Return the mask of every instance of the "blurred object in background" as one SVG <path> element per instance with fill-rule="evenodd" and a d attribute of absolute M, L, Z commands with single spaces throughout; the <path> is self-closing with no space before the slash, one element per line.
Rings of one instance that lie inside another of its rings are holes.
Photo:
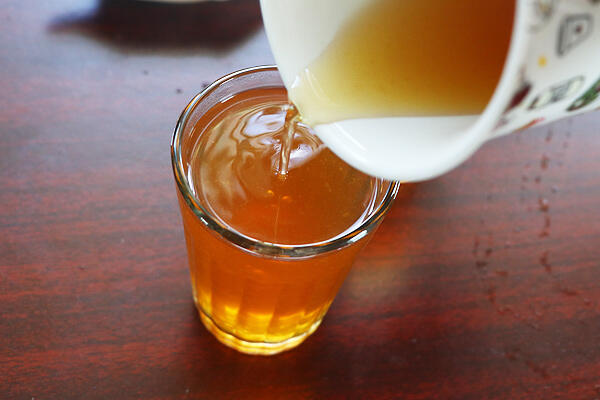
<path fill-rule="evenodd" d="M 48 29 L 53 33 L 73 33 L 91 37 L 110 45 L 126 51 L 165 50 L 195 50 L 205 48 L 217 50 L 227 50 L 246 38 L 262 26 L 261 14 L 258 0 L 199 1 L 181 0 L 156 1 L 151 0 L 101 0 L 91 11 L 66 13 L 52 21 Z"/>
<path fill-rule="evenodd" d="M 167 3 L 196 3 L 201 2 L 218 1 L 216 2 L 223 1 L 231 1 L 229 0 L 138 0 L 141 1 L 162 2 Z"/>

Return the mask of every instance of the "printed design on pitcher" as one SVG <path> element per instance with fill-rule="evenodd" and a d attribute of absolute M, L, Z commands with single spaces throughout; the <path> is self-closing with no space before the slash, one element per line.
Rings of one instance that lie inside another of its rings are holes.
<path fill-rule="evenodd" d="M 567 111 L 575 111 L 581 109 L 595 101 L 600 95 L 600 77 L 594 84 L 594 85 L 585 92 L 572 104 L 567 108 Z"/>
<path fill-rule="evenodd" d="M 557 54 L 562 57 L 587 39 L 592 34 L 593 20 L 592 15 L 586 14 L 580 14 L 576 15 L 571 15 L 566 17 L 562 22 L 559 29 L 559 34 L 557 44 Z"/>
<path fill-rule="evenodd" d="M 544 90 L 538 95 L 535 98 L 528 108 L 530 110 L 537 110 L 549 105 L 566 99 L 574 95 L 582 86 L 585 80 L 583 76 L 578 76 L 550 87 Z"/>
<path fill-rule="evenodd" d="M 533 120 L 519 128 L 515 129 L 515 132 L 522 131 L 530 128 L 544 121 L 546 119 L 542 117 L 541 117 Z"/>
<path fill-rule="evenodd" d="M 504 112 L 505 115 L 510 111 L 522 104 L 525 99 L 530 92 L 533 86 L 531 82 L 525 78 L 524 70 L 521 74 L 519 89 L 517 89 L 507 107 Z"/>
<path fill-rule="evenodd" d="M 518 87 L 513 94 L 510 101 L 498 121 L 494 128 L 496 130 L 508 125 L 512 122 L 512 118 L 509 118 L 508 115 L 511 111 L 522 105 L 524 101 L 530 93 L 533 87 L 532 83 L 526 76 L 526 69 L 523 65 L 520 70 L 519 77 L 519 82 Z"/>
<path fill-rule="evenodd" d="M 557 0 L 535 0 L 532 4 L 534 8 L 533 17 L 533 21 L 529 29 L 533 32 L 537 32 L 547 25 L 550 20 L 555 12 Z"/>

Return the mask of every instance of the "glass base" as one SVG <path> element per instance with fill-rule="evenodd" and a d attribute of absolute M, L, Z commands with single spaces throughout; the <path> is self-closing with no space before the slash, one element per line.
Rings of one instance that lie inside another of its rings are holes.
<path fill-rule="evenodd" d="M 274 343 L 268 342 L 254 342 L 244 340 L 222 330 L 213 322 L 211 318 L 206 315 L 201 311 L 199 311 L 200 318 L 204 325 L 221 343 L 242 353 L 254 355 L 273 355 L 294 348 L 300 344 L 311 334 L 317 329 L 320 324 L 321 320 L 316 322 L 304 333 L 281 342 Z"/>

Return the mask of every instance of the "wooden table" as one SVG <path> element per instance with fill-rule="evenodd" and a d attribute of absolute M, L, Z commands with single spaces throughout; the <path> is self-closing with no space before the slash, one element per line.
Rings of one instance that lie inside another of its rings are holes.
<path fill-rule="evenodd" d="M 170 137 L 177 117 L 190 98 L 210 81 L 237 68 L 273 62 L 262 27 L 256 0 L 171 6 L 143 2 L 62 0 L 58 1 L 5 0 L 0 10 L 0 396 L 4 399 L 447 399 L 600 399 L 600 113 L 592 113 L 490 142 L 460 168 L 434 181 L 404 186 L 395 207 L 353 269 L 320 329 L 297 350 L 268 358 L 241 355 L 219 344 L 201 325 L 191 299 L 183 235 L 169 159 Z"/>

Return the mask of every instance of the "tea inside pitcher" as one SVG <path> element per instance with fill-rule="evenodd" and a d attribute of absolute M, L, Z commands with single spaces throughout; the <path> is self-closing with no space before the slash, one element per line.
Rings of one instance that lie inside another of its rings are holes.
<path fill-rule="evenodd" d="M 489 101 L 500 78 L 510 43 L 515 9 L 515 0 L 376 0 L 369 3 L 345 23 L 325 50 L 298 75 L 290 90 L 290 97 L 299 109 L 304 121 L 313 125 L 356 118 L 398 116 L 439 116 L 479 114 Z"/>

